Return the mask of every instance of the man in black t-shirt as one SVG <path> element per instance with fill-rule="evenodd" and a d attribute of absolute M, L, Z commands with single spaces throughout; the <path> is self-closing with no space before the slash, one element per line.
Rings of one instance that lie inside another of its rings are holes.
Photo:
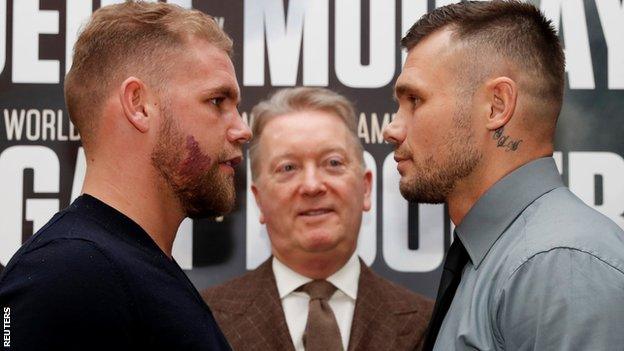
<path fill-rule="evenodd" d="M 0 306 L 10 308 L 11 349 L 20 350 L 60 349 L 69 350 L 127 350 L 131 349 L 216 350 L 229 348 L 209 309 L 171 255 L 172 245 L 179 225 L 186 216 L 194 218 L 220 215 L 231 210 L 234 203 L 234 168 L 242 159 L 241 145 L 250 139 L 251 133 L 238 114 L 239 89 L 231 59 L 232 42 L 211 17 L 200 12 L 162 3 L 127 3 L 102 7 L 95 12 L 75 43 L 72 67 L 65 80 L 65 97 L 70 118 L 80 132 L 87 160 L 87 168 L 82 195 L 25 243 L 8 264 L 0 277 Z"/>

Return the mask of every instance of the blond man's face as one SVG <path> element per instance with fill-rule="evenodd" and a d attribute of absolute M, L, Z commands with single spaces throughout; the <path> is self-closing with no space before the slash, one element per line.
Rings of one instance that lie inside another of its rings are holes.
<path fill-rule="evenodd" d="M 194 39 L 189 42 L 172 70 L 161 100 L 161 115 L 159 133 L 152 156 L 153 163 L 178 198 L 184 210 L 189 217 L 202 217 L 225 214 L 233 208 L 235 198 L 234 175 L 234 168 L 242 159 L 242 145 L 251 138 L 251 132 L 240 117 L 237 107 L 239 100 L 239 89 L 231 60 L 225 52 L 202 40 Z"/>

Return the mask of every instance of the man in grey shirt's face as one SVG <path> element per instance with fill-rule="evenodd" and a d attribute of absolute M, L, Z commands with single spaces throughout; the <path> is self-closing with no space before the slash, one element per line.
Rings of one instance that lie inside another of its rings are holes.
<path fill-rule="evenodd" d="M 584 204 L 563 185 L 552 155 L 556 122 L 561 108 L 564 85 L 564 54 L 553 26 L 533 5 L 516 2 L 493 1 L 460 3 L 440 8 L 422 17 L 400 42 L 409 52 L 395 88 L 395 96 L 399 104 L 396 118 L 384 131 L 385 139 L 394 144 L 401 192 L 411 202 L 446 203 L 456 228 L 456 239 L 447 257 L 438 299 L 424 348 L 440 350 L 470 349 L 489 350 L 614 350 L 624 348 L 624 233 L 616 224 Z"/>

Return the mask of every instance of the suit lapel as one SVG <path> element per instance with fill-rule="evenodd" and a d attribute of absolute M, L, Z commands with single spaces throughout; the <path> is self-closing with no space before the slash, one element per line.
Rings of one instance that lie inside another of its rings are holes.
<path fill-rule="evenodd" d="M 295 351 L 286 322 L 282 306 L 278 293 L 274 275 L 272 269 L 272 257 L 261 265 L 258 269 L 257 281 L 255 283 L 255 287 L 254 297 L 244 313 L 244 318 L 248 319 L 258 332 L 259 339 L 265 341 L 271 350 L 288 350 Z"/>
<path fill-rule="evenodd" d="M 361 270 L 358 286 L 358 290 L 348 350 L 369 350 L 392 349 L 392 342 L 397 338 L 397 321 L 393 310 L 386 300 L 386 295 L 375 281 L 370 269 L 360 260 Z"/>

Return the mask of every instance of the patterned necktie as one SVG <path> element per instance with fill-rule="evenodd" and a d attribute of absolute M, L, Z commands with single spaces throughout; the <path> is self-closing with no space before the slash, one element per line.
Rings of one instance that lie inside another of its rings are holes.
<path fill-rule="evenodd" d="M 422 350 L 427 351 L 433 350 L 439 331 L 445 316 L 451 304 L 456 291 L 461 279 L 462 272 L 465 265 L 468 261 L 469 257 L 465 248 L 455 233 L 455 238 L 448 251 L 446 258 L 435 304 L 432 316 Z"/>
<path fill-rule="evenodd" d="M 334 285 L 324 280 L 315 280 L 302 286 L 299 290 L 303 291 L 310 296 L 308 317 L 303 338 L 303 343 L 306 351 L 342 351 L 343 349 L 341 336 L 335 316 L 328 303 L 329 299 L 337 289 Z"/>

